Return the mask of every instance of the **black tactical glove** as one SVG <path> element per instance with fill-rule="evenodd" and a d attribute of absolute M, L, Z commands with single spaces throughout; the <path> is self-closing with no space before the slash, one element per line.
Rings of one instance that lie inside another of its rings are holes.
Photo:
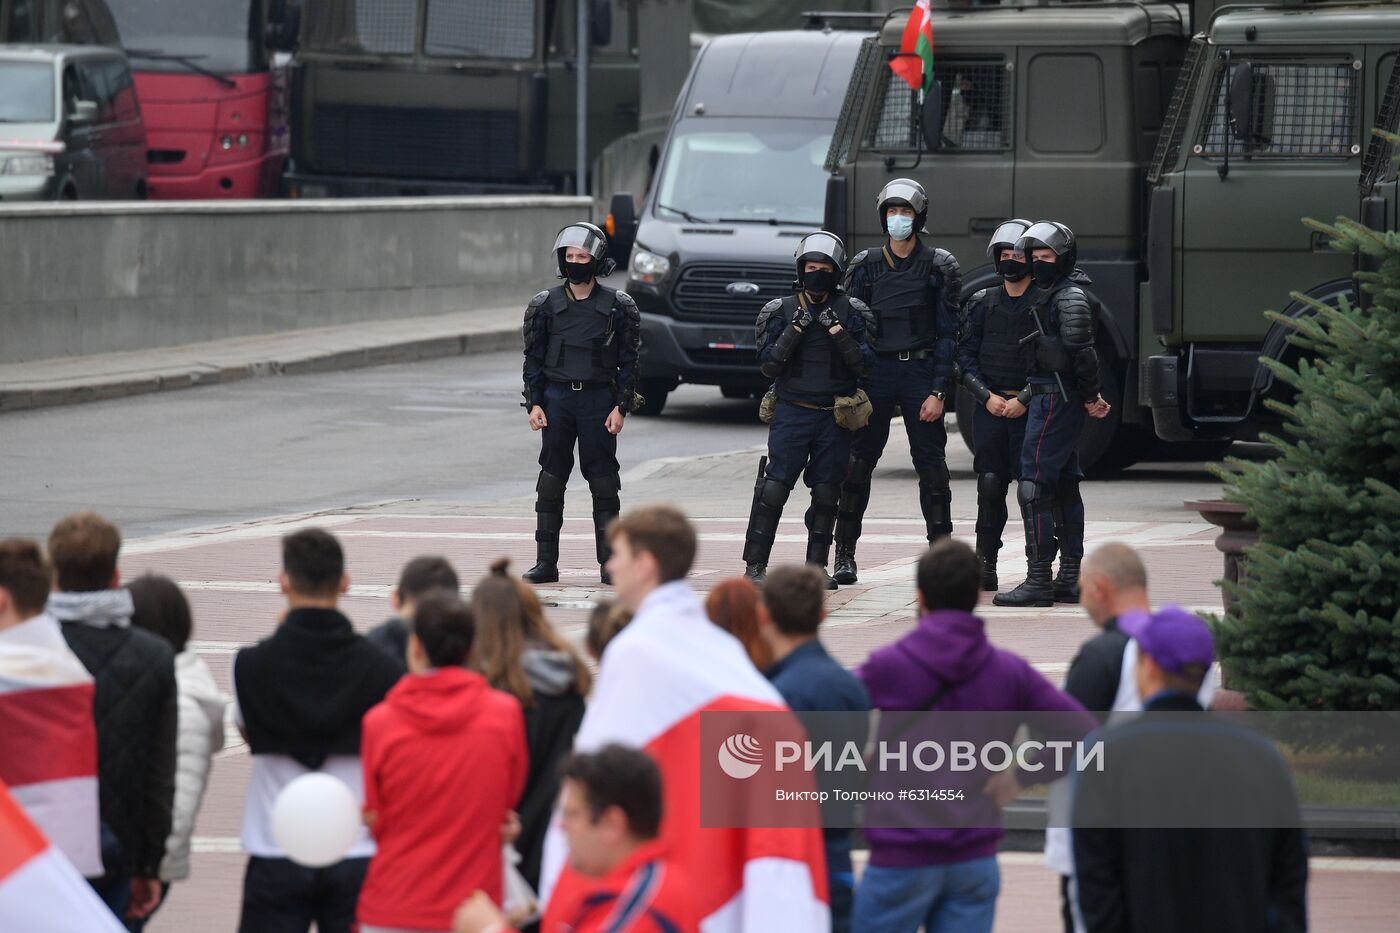
<path fill-rule="evenodd" d="M 809 309 L 802 308 L 794 318 L 792 324 L 800 330 L 806 330 L 813 322 L 813 315 Z"/>
<path fill-rule="evenodd" d="M 817 322 L 824 328 L 828 330 L 841 324 L 840 319 L 831 308 L 825 308 L 817 318 Z"/>

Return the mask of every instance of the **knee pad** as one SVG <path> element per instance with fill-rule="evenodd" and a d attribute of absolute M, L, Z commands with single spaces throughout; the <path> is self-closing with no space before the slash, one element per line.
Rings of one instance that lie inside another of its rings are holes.
<path fill-rule="evenodd" d="M 1023 479 L 1017 485 L 1017 501 L 1023 507 L 1048 504 L 1053 497 L 1050 490 L 1045 484 Z"/>
<path fill-rule="evenodd" d="M 562 478 L 542 470 L 538 476 L 536 491 L 541 500 L 560 500 L 564 499 L 567 482 L 567 478 Z"/>
<path fill-rule="evenodd" d="M 819 506 L 824 511 L 828 510 L 834 514 L 840 499 L 840 486 L 833 483 L 822 483 L 811 486 L 811 494 L 814 505 Z"/>
<path fill-rule="evenodd" d="M 949 491 L 950 475 L 945 461 L 939 461 L 932 466 L 918 472 L 920 485 L 931 491 L 942 493 Z"/>
<path fill-rule="evenodd" d="M 871 462 L 859 459 L 853 459 L 850 463 L 845 483 L 853 485 L 865 485 L 870 483 L 875 464 Z"/>
<path fill-rule="evenodd" d="M 994 498 L 1005 496 L 1010 481 L 995 473 L 980 473 L 977 478 L 977 489 L 979 496 Z"/>
<path fill-rule="evenodd" d="M 771 478 L 766 478 L 758 497 L 758 502 L 770 509 L 781 510 L 790 495 L 791 489 L 780 482 Z"/>
<path fill-rule="evenodd" d="M 613 511 L 620 511 L 620 500 L 619 495 L 621 486 L 619 474 L 612 474 L 607 476 L 593 478 L 588 481 L 590 489 L 596 508 Z"/>

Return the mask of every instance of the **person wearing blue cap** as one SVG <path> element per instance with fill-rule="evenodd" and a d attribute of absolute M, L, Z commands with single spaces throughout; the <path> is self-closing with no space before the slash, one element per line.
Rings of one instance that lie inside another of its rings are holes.
<path fill-rule="evenodd" d="M 1254 933 L 1306 930 L 1307 851 L 1295 791 L 1283 759 L 1269 741 L 1237 725 L 1205 715 L 1196 695 L 1214 659 L 1212 634 L 1200 617 L 1171 605 L 1156 613 L 1126 613 L 1118 627 L 1138 644 L 1136 679 L 1146 715 L 1090 735 L 1103 743 L 1103 770 L 1086 769 L 1077 776 L 1073 808 L 1073 848 L 1079 904 L 1088 933 Z"/>

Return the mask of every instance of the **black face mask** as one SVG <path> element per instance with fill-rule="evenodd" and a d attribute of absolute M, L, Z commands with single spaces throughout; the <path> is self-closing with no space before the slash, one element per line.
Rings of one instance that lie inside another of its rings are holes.
<path fill-rule="evenodd" d="M 1026 278 L 1029 273 L 1029 267 L 1025 261 L 1014 259 L 1004 259 L 999 261 L 997 268 L 998 273 L 1006 282 L 1018 282 Z"/>
<path fill-rule="evenodd" d="M 572 284 L 580 285 L 589 281 L 593 276 L 594 263 L 590 262 L 579 263 L 571 262 L 564 262 L 565 275 Z"/>
<path fill-rule="evenodd" d="M 1031 275 L 1036 285 L 1045 288 L 1053 284 L 1059 275 L 1056 263 L 1052 261 L 1034 260 L 1031 265 Z"/>
<path fill-rule="evenodd" d="M 804 288 L 813 294 L 819 295 L 831 292 L 835 285 L 836 280 L 834 271 L 827 269 L 805 270 L 802 275 L 802 283 Z"/>

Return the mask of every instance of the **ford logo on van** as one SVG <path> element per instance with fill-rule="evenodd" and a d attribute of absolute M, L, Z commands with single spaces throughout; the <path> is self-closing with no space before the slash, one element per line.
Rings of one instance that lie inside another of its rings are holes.
<path fill-rule="evenodd" d="M 744 281 L 730 282 L 725 289 L 726 293 L 732 296 L 739 297 L 751 297 L 757 295 L 760 290 L 759 286 L 753 283 Z"/>

